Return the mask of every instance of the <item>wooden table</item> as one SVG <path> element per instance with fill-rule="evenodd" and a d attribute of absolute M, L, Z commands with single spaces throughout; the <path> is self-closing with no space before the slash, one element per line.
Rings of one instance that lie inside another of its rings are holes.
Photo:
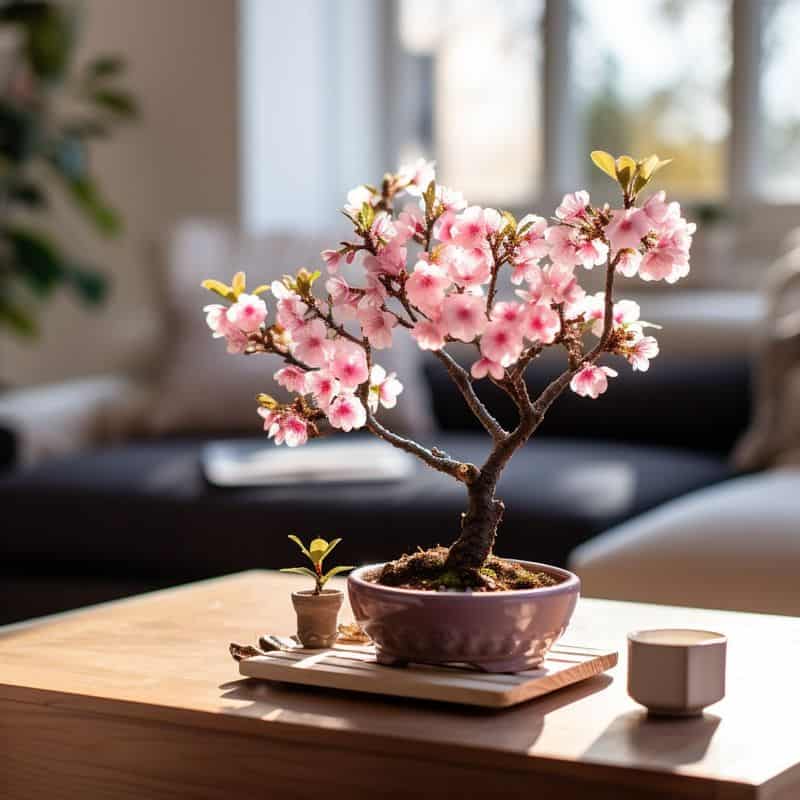
<path fill-rule="evenodd" d="M 505 797 L 619 799 L 630 798 L 800 798 L 800 622 L 796 619 L 582 599 L 567 638 L 579 643 L 618 646 L 621 665 L 609 673 L 510 710 L 495 712 L 358 695 L 304 690 L 240 679 L 226 648 L 230 641 L 252 643 L 261 632 L 291 633 L 292 617 L 289 594 L 303 579 L 266 572 L 249 572 L 0 629 L 0 796 L 5 800 L 202 797 L 207 798 Z M 651 721 L 625 692 L 625 632 L 651 626 L 693 626 L 729 634 L 728 697 L 695 720 Z"/>

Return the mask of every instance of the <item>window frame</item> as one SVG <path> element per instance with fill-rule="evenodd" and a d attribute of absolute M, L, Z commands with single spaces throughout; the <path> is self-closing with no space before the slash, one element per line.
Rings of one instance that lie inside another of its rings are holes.
<path fill-rule="evenodd" d="M 761 55 L 764 19 L 763 0 L 731 0 L 732 51 L 732 69 L 729 83 L 731 124 L 727 153 L 727 192 L 721 199 L 742 222 L 743 228 L 753 232 L 761 243 L 775 245 L 775 237 L 800 220 L 800 202 L 772 201 L 760 193 L 758 170 L 762 151 L 761 122 Z M 573 67 L 571 30 L 575 19 L 574 0 L 545 0 L 542 22 L 543 60 L 541 117 L 543 128 L 541 183 L 538 195 L 528 199 L 531 208 L 552 206 L 566 192 L 584 182 L 584 174 L 574 158 L 579 113 L 572 71 Z M 386 90 L 397 86 L 398 73 L 403 70 L 396 25 L 388 24 L 383 31 L 394 68 L 387 76 L 392 79 Z M 394 115 L 386 138 L 397 144 L 401 137 L 402 116 Z M 399 0 L 386 0 L 389 20 L 398 20 Z"/>

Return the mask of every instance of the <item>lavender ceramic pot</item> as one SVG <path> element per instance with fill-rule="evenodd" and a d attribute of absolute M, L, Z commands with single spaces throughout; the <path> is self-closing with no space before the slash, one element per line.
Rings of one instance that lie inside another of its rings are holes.
<path fill-rule="evenodd" d="M 560 579 L 560 584 L 536 589 L 494 592 L 430 592 L 383 586 L 370 581 L 367 577 L 378 574 L 382 564 L 366 566 L 352 572 L 348 578 L 349 599 L 355 617 L 377 645 L 379 663 L 393 664 L 413 662 L 430 663 L 468 663 L 488 672 L 515 672 L 538 667 L 553 644 L 562 635 L 570 620 L 580 594 L 580 580 L 576 575 L 563 569 L 533 562 L 517 561 L 531 570 L 546 572 Z"/>

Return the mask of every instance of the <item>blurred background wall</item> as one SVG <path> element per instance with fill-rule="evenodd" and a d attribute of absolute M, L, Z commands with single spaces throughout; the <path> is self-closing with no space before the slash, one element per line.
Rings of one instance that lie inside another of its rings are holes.
<path fill-rule="evenodd" d="M 98 52 L 118 52 L 128 62 L 128 82 L 141 105 L 141 120 L 116 132 L 111 142 L 98 141 L 91 151 L 93 167 L 102 180 L 104 192 L 124 220 L 125 234 L 111 242 L 95 235 L 70 205 L 53 192 L 53 210 L 48 224 L 71 249 L 82 253 L 85 261 L 99 266 L 111 277 L 111 292 L 104 306 L 89 312 L 68 292 L 58 293 L 43 310 L 41 337 L 28 341 L 4 333 L 0 338 L 0 380 L 23 386 L 78 375 L 142 366 L 154 357 L 159 344 L 159 243 L 170 225 L 186 215 L 212 215 L 236 220 L 239 206 L 238 155 L 238 88 L 237 3 L 232 0 L 86 0 L 85 29 L 78 61 Z"/>

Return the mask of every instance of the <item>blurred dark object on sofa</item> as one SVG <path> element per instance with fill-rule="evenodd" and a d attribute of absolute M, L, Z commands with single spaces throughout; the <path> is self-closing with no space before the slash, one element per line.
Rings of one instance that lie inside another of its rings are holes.
<path fill-rule="evenodd" d="M 205 483 L 199 459 L 205 438 L 159 438 L 115 444 L 58 458 L 6 475 L 0 482 L 5 521 L 0 547 L 0 624 L 151 589 L 248 568 L 285 566 L 293 556 L 286 538 L 288 533 L 345 535 L 346 560 L 353 563 L 390 559 L 404 550 L 449 541 L 465 501 L 462 487 L 423 467 L 406 483 L 365 487 L 217 489 Z M 663 356 L 647 376 L 621 374 L 610 393 L 593 402 L 570 396 L 553 408 L 540 433 L 513 459 L 499 490 L 508 507 L 498 542 L 498 553 L 563 565 L 572 548 L 608 528 L 676 496 L 724 480 L 732 474 L 724 457 L 749 421 L 748 365 L 745 358 L 670 362 Z M 440 432 L 426 440 L 478 464 L 489 446 L 438 363 L 426 367 Z M 541 386 L 552 372 L 546 363 L 530 370 L 531 387 Z M 501 419 L 510 425 L 512 411 L 497 397 Z"/>

